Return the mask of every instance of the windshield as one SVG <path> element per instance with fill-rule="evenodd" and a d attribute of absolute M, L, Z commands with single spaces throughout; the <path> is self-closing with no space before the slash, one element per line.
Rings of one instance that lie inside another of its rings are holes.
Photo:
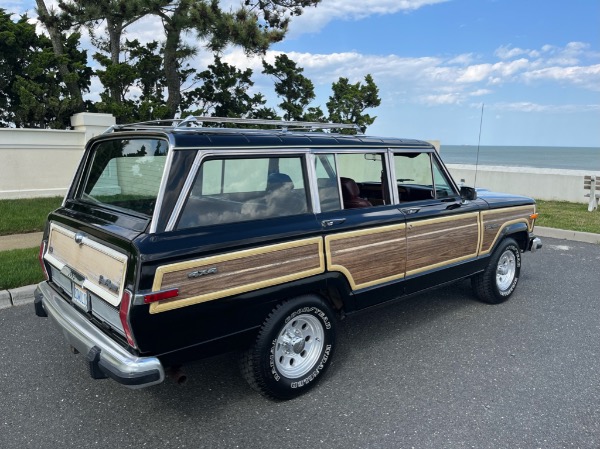
<path fill-rule="evenodd" d="M 91 161 L 86 168 L 83 187 L 78 195 L 80 199 L 149 216 L 153 213 L 163 173 L 168 147 L 167 141 L 158 139 L 117 139 L 101 142 L 92 148 Z"/>

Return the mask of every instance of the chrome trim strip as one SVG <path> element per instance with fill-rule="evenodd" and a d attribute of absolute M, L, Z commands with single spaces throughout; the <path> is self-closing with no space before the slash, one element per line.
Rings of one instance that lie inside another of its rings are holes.
<path fill-rule="evenodd" d="M 168 176 L 171 171 L 171 168 L 174 155 L 175 141 L 172 135 L 167 136 L 168 147 L 167 158 L 163 170 L 162 177 L 157 196 L 156 203 L 150 225 L 149 233 L 152 234 L 156 233 L 158 221 L 164 200 L 164 198 Z"/>
<path fill-rule="evenodd" d="M 399 198 L 395 198 L 398 194 L 397 184 L 395 178 L 395 170 L 393 160 L 394 159 L 392 151 L 391 152 L 389 148 L 385 151 L 384 155 L 386 159 L 384 169 L 388 171 L 386 176 L 387 180 L 388 198 L 390 202 L 387 206 L 394 204 L 395 205 L 399 204 Z M 391 187 L 394 186 L 395 188 Z"/>
<path fill-rule="evenodd" d="M 183 186 L 172 213 L 164 230 L 168 232 L 173 230 L 178 217 L 181 213 L 184 204 L 189 195 L 193 183 L 195 179 L 202 160 L 203 153 L 199 150 L 195 157 L 185 182 Z"/>
<path fill-rule="evenodd" d="M 232 157 L 253 155 L 251 156 L 272 156 L 275 154 L 309 154 L 310 150 L 305 147 L 300 147 L 296 149 L 287 148 L 290 151 L 286 151 L 275 153 L 270 146 L 266 148 L 256 146 L 254 151 L 237 151 L 237 147 L 232 149 L 211 147 L 208 152 L 198 148 L 188 148 L 198 150 L 198 151 L 183 187 L 172 214 L 167 223 L 165 231 L 168 232 L 173 230 L 178 217 L 181 213 L 185 201 L 189 195 L 193 182 L 196 178 L 198 170 L 205 158 L 213 156 L 218 156 L 227 158 Z"/>
<path fill-rule="evenodd" d="M 307 174 L 309 182 L 310 196 L 312 204 L 312 211 L 315 215 L 321 212 L 320 200 L 319 196 L 317 179 L 316 168 L 316 159 L 314 154 L 310 153 L 306 154 L 307 170 Z"/>
<path fill-rule="evenodd" d="M 97 328 L 78 311 L 70 305 L 44 281 L 38 285 L 37 291 L 42 295 L 43 306 L 48 315 L 61 331 L 68 343 L 85 356 L 94 347 L 100 348 L 100 359 L 101 365 L 106 367 L 113 373 L 119 373 L 123 384 L 129 388 L 136 389 L 161 383 L 165 377 L 164 369 L 159 359 L 155 357 L 138 357 L 130 353 Z M 127 381 L 144 375 L 154 373 L 158 374 L 158 379 L 141 384 L 131 384 Z"/>

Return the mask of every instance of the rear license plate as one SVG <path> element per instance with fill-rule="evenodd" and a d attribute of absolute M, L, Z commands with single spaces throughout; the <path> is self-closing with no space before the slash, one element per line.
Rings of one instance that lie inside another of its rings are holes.
<path fill-rule="evenodd" d="M 77 286 L 78 285 L 73 284 L 73 292 L 72 299 L 73 303 L 87 312 L 89 311 L 89 300 L 86 291 Z"/>

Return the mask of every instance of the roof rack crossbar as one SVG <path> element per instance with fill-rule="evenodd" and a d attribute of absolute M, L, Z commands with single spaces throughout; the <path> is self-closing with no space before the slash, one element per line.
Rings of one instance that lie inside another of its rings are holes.
<path fill-rule="evenodd" d="M 313 130 L 320 129 L 355 129 L 357 133 L 362 134 L 360 127 L 355 124 L 325 123 L 324 122 L 292 121 L 264 119 L 233 118 L 227 117 L 189 116 L 184 119 L 165 119 L 146 121 L 120 125 L 114 125 L 107 129 L 103 134 L 126 130 L 141 130 L 164 129 L 182 129 L 190 127 L 193 124 L 216 123 L 222 124 L 226 123 L 253 126 L 272 126 L 280 128 L 284 131 L 293 130 L 309 129 Z"/>
<path fill-rule="evenodd" d="M 190 116 L 178 123 L 177 127 L 187 126 L 191 123 L 227 123 L 253 125 L 276 126 L 285 129 L 291 128 L 296 129 L 354 129 L 360 132 L 359 126 L 354 124 L 348 124 L 302 121 L 294 121 L 263 119 L 235 118 L 225 117 Z"/>

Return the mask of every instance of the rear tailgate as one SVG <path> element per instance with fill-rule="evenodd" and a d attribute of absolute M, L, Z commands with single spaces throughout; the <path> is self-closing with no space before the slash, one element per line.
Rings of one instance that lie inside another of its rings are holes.
<path fill-rule="evenodd" d="M 133 255 L 114 245 L 108 246 L 105 239 L 114 243 L 117 237 L 109 234 L 100 239 L 98 231 L 92 235 L 57 221 L 51 221 L 48 233 L 47 248 L 44 255 L 51 283 L 60 289 L 65 299 L 90 318 L 105 331 L 126 340 L 126 334 L 120 314 L 119 306 L 125 290 L 128 265 Z M 128 247 L 130 242 L 123 241 L 121 246 Z"/>
<path fill-rule="evenodd" d="M 52 266 L 52 279 L 69 293 L 75 294 L 72 290 L 72 286 L 68 281 L 96 295 L 113 306 L 119 305 L 124 288 L 127 263 L 128 257 L 92 239 L 83 232 L 76 232 L 51 222 L 48 243 L 48 249 L 44 258 Z"/>

